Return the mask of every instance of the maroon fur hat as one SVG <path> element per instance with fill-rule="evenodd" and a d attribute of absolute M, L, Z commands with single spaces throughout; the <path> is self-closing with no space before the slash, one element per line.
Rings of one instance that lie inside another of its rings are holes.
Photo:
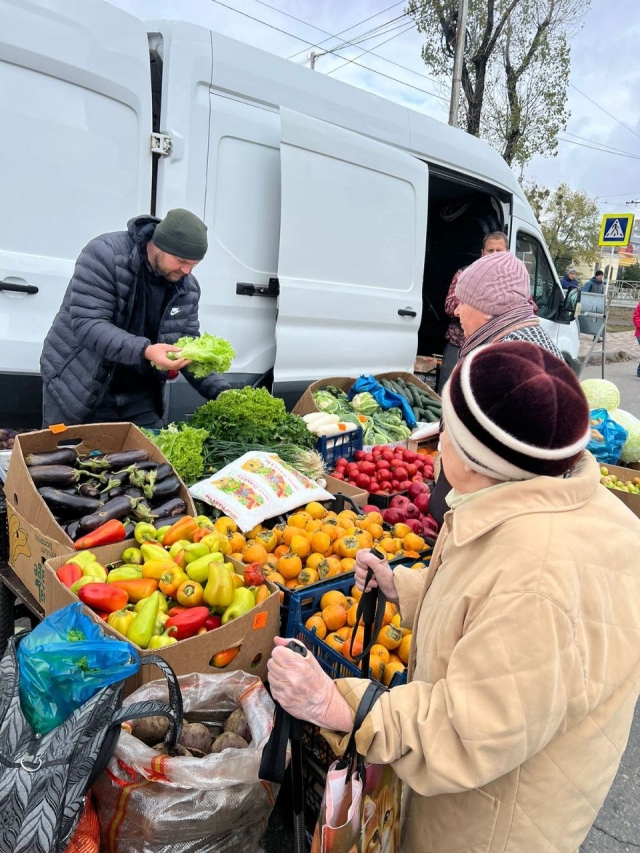
<path fill-rule="evenodd" d="M 580 457 L 590 439 L 590 416 L 587 401 L 574 373 L 565 363 L 546 350 L 530 343 L 513 341 L 488 345 L 471 352 L 456 368 L 443 390 L 443 419 L 449 438 L 459 456 L 473 470 L 501 481 L 530 479 L 536 476 L 560 476 L 566 473 Z"/>

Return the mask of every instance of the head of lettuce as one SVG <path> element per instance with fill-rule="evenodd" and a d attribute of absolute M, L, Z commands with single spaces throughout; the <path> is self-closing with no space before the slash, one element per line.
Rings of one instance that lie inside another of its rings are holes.
<path fill-rule="evenodd" d="M 178 340 L 174 346 L 181 349 L 179 353 L 171 353 L 167 356 L 171 359 L 184 359 L 190 362 L 187 368 L 195 378 L 203 378 L 212 373 L 222 374 L 227 372 L 236 354 L 228 340 L 205 333 L 198 337 L 185 337 Z"/>

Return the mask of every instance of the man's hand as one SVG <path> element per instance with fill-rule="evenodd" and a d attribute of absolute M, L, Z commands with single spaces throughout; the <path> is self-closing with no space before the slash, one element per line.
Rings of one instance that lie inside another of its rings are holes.
<path fill-rule="evenodd" d="M 181 349 L 172 345 L 160 343 L 156 343 L 147 347 L 144 354 L 145 358 L 162 370 L 180 370 L 187 366 L 191 363 L 189 359 L 177 359 L 173 360 L 167 357 L 167 353 L 180 353 Z"/>

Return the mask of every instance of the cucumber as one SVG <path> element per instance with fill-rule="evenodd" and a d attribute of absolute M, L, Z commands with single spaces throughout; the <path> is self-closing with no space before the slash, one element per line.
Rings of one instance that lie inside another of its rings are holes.
<path fill-rule="evenodd" d="M 380 379 L 380 384 L 387 390 L 395 393 L 393 388 L 389 380 L 385 379 Z"/>
<path fill-rule="evenodd" d="M 428 423 L 435 423 L 437 422 L 441 419 L 432 412 L 427 410 L 426 412 L 425 410 L 424 420 Z"/>

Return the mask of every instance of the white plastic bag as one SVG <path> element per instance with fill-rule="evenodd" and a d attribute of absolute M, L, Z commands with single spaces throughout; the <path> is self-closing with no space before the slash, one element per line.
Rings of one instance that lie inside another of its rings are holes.
<path fill-rule="evenodd" d="M 277 455 L 264 452 L 248 452 L 213 475 L 191 487 L 189 491 L 193 497 L 216 507 L 236 522 L 241 530 L 247 531 L 266 519 L 278 516 L 312 501 L 322 501 L 331 500 L 333 496 L 313 481 L 280 459 Z"/>
<path fill-rule="evenodd" d="M 266 828 L 279 786 L 259 781 L 258 774 L 262 753 L 272 728 L 274 705 L 260 679 L 243 672 L 231 672 L 218 675 L 194 674 L 179 677 L 186 717 L 192 722 L 217 723 L 238 707 L 244 710 L 253 737 L 248 748 L 230 749 L 203 758 L 162 756 L 123 729 L 114 756 L 93 789 L 100 820 L 103 853 L 251 853 L 259 850 L 259 841 Z M 166 681 L 155 681 L 140 688 L 129 696 L 125 703 L 155 699 L 167 700 Z"/>

